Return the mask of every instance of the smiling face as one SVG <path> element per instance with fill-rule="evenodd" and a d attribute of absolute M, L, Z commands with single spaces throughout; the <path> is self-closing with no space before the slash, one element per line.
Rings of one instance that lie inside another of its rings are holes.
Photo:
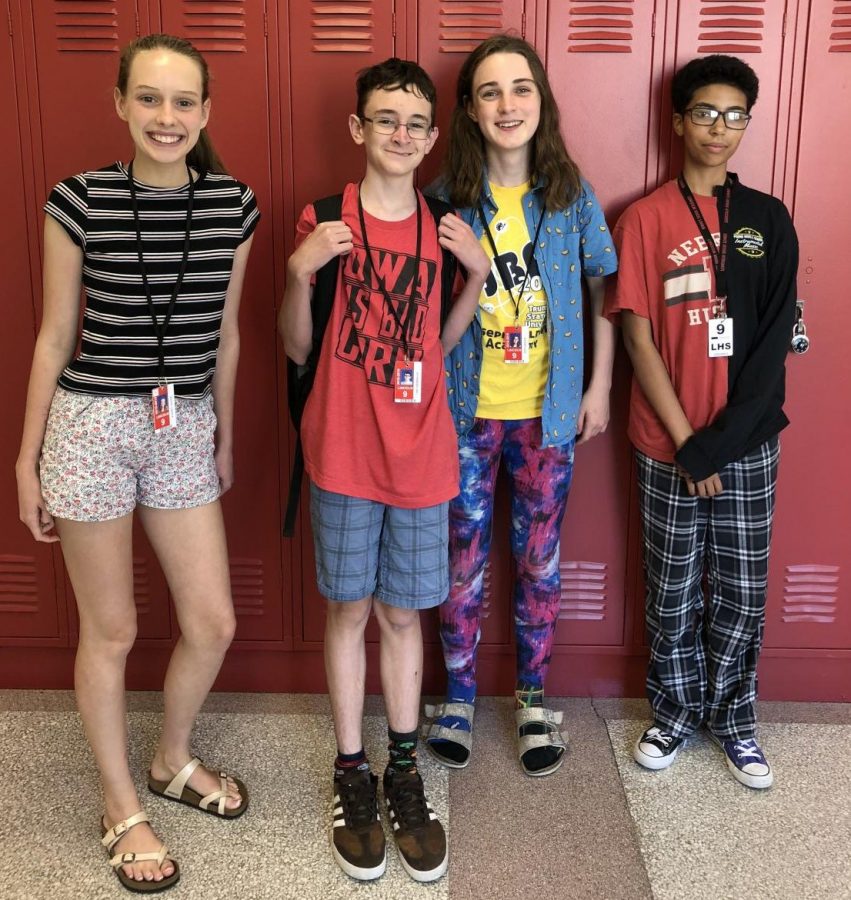
<path fill-rule="evenodd" d="M 132 60 L 125 94 L 115 89 L 115 103 L 118 116 L 127 122 L 136 148 L 134 170 L 139 174 L 157 172 L 185 166 L 185 157 L 197 142 L 202 128 L 207 124 L 211 100 L 203 98 L 202 74 L 196 62 L 182 54 L 163 49 L 139 51 Z"/>
<path fill-rule="evenodd" d="M 375 126 L 376 122 L 415 123 L 430 128 L 432 121 L 432 104 L 414 89 L 408 90 L 401 88 L 390 90 L 381 88 L 371 91 L 364 105 L 363 120 L 354 114 L 350 116 L 349 123 L 353 140 L 365 148 L 368 170 L 385 177 L 407 176 L 414 172 L 425 156 L 429 153 L 437 138 L 437 128 L 432 128 L 424 139 L 412 139 L 407 128 L 400 125 L 390 134 L 381 133 Z"/>
<path fill-rule="evenodd" d="M 726 164 L 736 151 L 745 132 L 728 128 L 720 115 L 711 126 L 695 125 L 687 111 L 683 116 L 674 112 L 673 121 L 674 130 L 683 140 L 686 162 L 702 170 L 722 168 L 726 171 Z M 723 112 L 731 110 L 747 111 L 747 98 L 740 89 L 726 84 L 712 84 L 700 88 L 694 92 L 688 105 L 689 109 L 696 107 L 708 107 Z"/>
<path fill-rule="evenodd" d="M 467 109 L 468 114 L 478 125 L 484 138 L 488 157 L 495 155 L 526 153 L 527 159 L 531 151 L 531 143 L 539 125 L 541 108 L 541 96 L 526 58 L 518 53 L 493 53 L 485 58 L 478 66 L 473 76 L 471 97 Z"/>

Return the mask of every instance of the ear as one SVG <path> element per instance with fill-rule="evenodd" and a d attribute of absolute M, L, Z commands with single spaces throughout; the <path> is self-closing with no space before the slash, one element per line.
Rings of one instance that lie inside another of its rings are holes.
<path fill-rule="evenodd" d="M 466 105 L 466 112 L 469 118 L 473 121 L 477 123 L 478 121 L 475 110 L 472 100 L 468 99 Z"/>
<path fill-rule="evenodd" d="M 211 98 L 208 97 L 202 104 L 202 113 L 201 128 L 205 128 L 208 122 L 211 106 Z"/>
<path fill-rule="evenodd" d="M 350 131 L 353 141 L 358 145 L 364 144 L 363 127 L 363 123 L 359 117 L 355 114 L 350 114 L 348 121 Z"/>
<path fill-rule="evenodd" d="M 684 119 L 681 113 L 674 112 L 672 116 L 672 126 L 675 133 L 680 137 L 682 137 L 684 132 Z"/>
<path fill-rule="evenodd" d="M 114 87 L 114 101 L 116 112 L 120 119 L 127 122 L 127 116 L 125 110 L 125 100 L 118 87 Z"/>
<path fill-rule="evenodd" d="M 435 126 L 433 128 L 425 142 L 424 150 L 424 154 L 428 154 L 436 142 L 439 135 L 439 129 Z"/>

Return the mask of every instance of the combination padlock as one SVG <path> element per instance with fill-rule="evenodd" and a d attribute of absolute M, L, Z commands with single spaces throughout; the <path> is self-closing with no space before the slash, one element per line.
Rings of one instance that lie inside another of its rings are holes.
<path fill-rule="evenodd" d="M 803 317 L 803 312 L 804 300 L 798 300 L 796 304 L 796 321 L 793 330 L 793 335 L 791 341 L 791 351 L 796 354 L 804 354 L 809 350 L 810 344 L 810 339 L 807 335 L 806 328 Z"/>

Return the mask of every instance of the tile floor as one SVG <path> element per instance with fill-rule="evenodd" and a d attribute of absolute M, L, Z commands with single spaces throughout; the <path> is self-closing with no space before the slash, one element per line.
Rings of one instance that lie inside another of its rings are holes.
<path fill-rule="evenodd" d="M 631 757 L 631 744 L 646 724 L 647 705 L 637 700 L 552 699 L 552 706 L 565 710 L 571 742 L 565 766 L 551 778 L 525 778 L 515 758 L 510 699 L 481 697 L 477 711 L 473 761 L 467 770 L 448 772 L 422 754 L 422 769 L 430 798 L 450 834 L 451 857 L 448 875 L 430 886 L 417 885 L 406 876 L 390 846 L 386 876 L 372 884 L 355 883 L 336 869 L 326 845 L 330 813 L 330 763 L 334 750 L 326 696 L 217 694 L 211 696 L 196 726 L 195 747 L 201 757 L 239 773 L 251 789 L 252 807 L 244 817 L 228 823 L 143 793 L 144 806 L 182 865 L 182 882 L 165 896 L 179 900 L 230 898 L 237 900 L 332 900 L 355 897 L 395 900 L 505 900 L 554 897 L 575 900 L 794 900 L 851 898 L 851 705 L 762 703 L 760 707 L 761 740 L 775 768 L 776 785 L 767 792 L 749 791 L 728 776 L 719 750 L 703 734 L 695 737 L 670 770 L 653 774 L 637 767 Z M 0 692 L 0 755 L 9 785 L 0 824 L 0 899 L 14 900 L 96 900 L 129 896 L 110 872 L 98 840 L 99 795 L 94 769 L 70 692 Z M 144 789 L 144 770 L 156 740 L 160 695 L 130 694 L 129 728 L 132 764 Z M 385 736 L 380 699 L 368 698 L 364 741 L 376 767 L 383 766 Z"/>

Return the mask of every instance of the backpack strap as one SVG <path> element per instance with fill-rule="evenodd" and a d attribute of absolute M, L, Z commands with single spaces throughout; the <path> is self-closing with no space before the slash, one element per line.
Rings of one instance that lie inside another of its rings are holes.
<path fill-rule="evenodd" d="M 301 420 L 308 396 L 313 385 L 325 334 L 333 306 L 339 270 L 340 257 L 334 257 L 316 272 L 311 302 L 311 308 L 313 325 L 312 346 L 305 364 L 299 365 L 287 359 L 288 402 L 290 414 L 297 433 L 289 491 L 283 527 L 283 536 L 293 537 L 300 496 L 304 469 L 304 462 L 300 431 Z M 317 225 L 323 222 L 340 220 L 342 215 L 342 194 L 336 194 L 313 202 Z"/>
<path fill-rule="evenodd" d="M 451 307 L 455 277 L 458 267 L 457 258 L 448 250 L 441 247 L 442 258 L 441 279 L 441 294 L 440 325 L 442 330 Z M 425 195 L 426 201 L 437 226 L 444 214 L 454 213 L 454 207 L 442 200 L 433 196 Z"/>

